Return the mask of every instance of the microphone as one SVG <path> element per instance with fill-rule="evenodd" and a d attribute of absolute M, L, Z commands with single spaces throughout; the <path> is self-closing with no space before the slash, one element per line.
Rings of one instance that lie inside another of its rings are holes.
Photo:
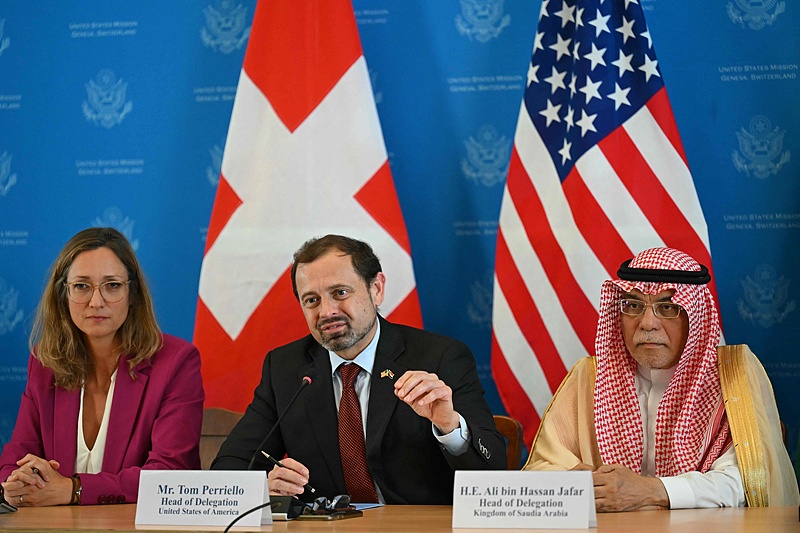
<path fill-rule="evenodd" d="M 273 426 L 261 442 L 254 451 L 248 466 L 247 470 L 252 470 L 256 458 L 261 451 L 263 447 L 274 432 L 278 428 L 281 421 L 290 410 L 292 406 L 304 388 L 312 383 L 312 376 L 316 377 L 315 371 L 311 370 L 307 375 L 303 376 L 301 384 Z M 308 488 L 313 492 L 316 492 L 310 487 Z"/>
<path fill-rule="evenodd" d="M 252 470 L 255 460 L 259 453 L 263 453 L 273 464 L 285 468 L 281 463 L 262 450 L 263 447 L 279 425 L 283 418 L 288 413 L 303 389 L 312 383 L 312 377 L 316 379 L 316 374 L 312 368 L 303 378 L 299 387 L 268 433 L 254 451 L 248 466 L 247 471 Z M 231 522 L 227 526 L 224 533 L 228 532 L 232 526 L 247 515 L 268 506 L 274 509 L 277 503 L 268 497 L 268 501 L 255 507 L 250 509 L 239 515 Z M 308 505 L 292 496 L 289 500 L 298 502 L 303 505 Z M 307 484 L 306 487 L 312 494 L 316 490 Z M 292 508 L 291 501 L 288 508 Z M 297 507 L 293 511 L 298 512 Z M 287 509 L 287 516 L 290 514 Z"/>

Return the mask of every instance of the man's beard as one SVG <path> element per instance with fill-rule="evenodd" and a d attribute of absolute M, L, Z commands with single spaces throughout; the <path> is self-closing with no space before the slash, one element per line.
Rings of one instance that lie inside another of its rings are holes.
<path fill-rule="evenodd" d="M 372 321 L 361 330 L 356 330 L 352 329 L 350 318 L 345 316 L 332 318 L 320 322 L 316 325 L 320 335 L 320 344 L 329 351 L 338 352 L 349 349 L 366 337 L 375 324 L 377 317 L 377 312 Z M 322 331 L 322 327 L 328 324 L 342 322 L 348 327 L 344 332 L 329 335 Z"/>

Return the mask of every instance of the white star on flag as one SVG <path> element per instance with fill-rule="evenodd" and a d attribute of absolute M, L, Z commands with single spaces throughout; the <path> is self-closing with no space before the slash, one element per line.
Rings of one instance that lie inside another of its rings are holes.
<path fill-rule="evenodd" d="M 650 80 L 651 76 L 660 76 L 657 70 L 658 60 L 651 60 L 645 53 L 644 60 L 644 64 L 638 69 L 645 73 L 646 81 Z"/>
<path fill-rule="evenodd" d="M 618 76 L 621 78 L 625 71 L 634 72 L 634 70 L 631 65 L 631 62 L 633 58 L 633 54 L 625 55 L 620 49 L 619 54 L 619 58 L 611 63 L 618 68 L 619 72 Z"/>
<path fill-rule="evenodd" d="M 561 122 L 558 114 L 561 108 L 561 104 L 554 106 L 549 99 L 547 102 L 547 108 L 539 113 L 546 118 L 548 127 L 552 121 Z"/>
<path fill-rule="evenodd" d="M 560 88 L 566 88 L 563 80 L 566 75 L 566 71 L 562 73 L 557 71 L 555 67 L 553 67 L 552 72 L 550 76 L 544 80 L 551 85 L 551 89 L 553 94 Z"/>
<path fill-rule="evenodd" d="M 615 110 L 618 110 L 621 105 L 631 105 L 626 95 L 630 92 L 631 88 L 621 89 L 618 83 L 615 83 L 615 88 L 614 92 L 610 93 L 607 97 L 615 102 Z"/>
<path fill-rule="evenodd" d="M 610 32 L 607 24 L 609 19 L 610 19 L 610 15 L 602 16 L 600 9 L 597 9 L 597 14 L 595 19 L 588 23 L 596 28 L 596 37 L 600 36 L 602 32 Z"/>
<path fill-rule="evenodd" d="M 603 56 L 606 50 L 605 48 L 601 49 L 597 48 L 594 42 L 591 43 L 591 52 L 583 57 L 591 61 L 591 65 L 590 70 L 594 71 L 594 70 L 597 65 L 601 65 L 605 66 L 606 64 Z"/>
<path fill-rule="evenodd" d="M 501 211 L 496 254 L 493 317 L 492 372 L 506 410 L 523 424 L 526 442 L 532 442 L 541 417 L 569 368 L 581 357 L 593 355 L 600 285 L 615 274 L 621 262 L 647 247 L 666 246 L 681 249 L 704 264 L 711 265 L 706 225 L 679 137 L 641 6 L 634 0 L 558 0 L 559 7 L 543 4 L 530 65 L 551 76 L 527 84 L 522 101 Z M 583 28 L 581 8 L 591 19 Z"/>

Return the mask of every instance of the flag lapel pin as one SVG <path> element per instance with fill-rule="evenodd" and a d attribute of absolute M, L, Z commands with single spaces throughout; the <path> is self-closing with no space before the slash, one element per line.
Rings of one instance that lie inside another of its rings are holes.
<path fill-rule="evenodd" d="M 380 375 L 381 378 L 389 377 L 390 379 L 394 379 L 394 373 L 389 369 L 385 369 L 387 370 L 383 370 Z"/>

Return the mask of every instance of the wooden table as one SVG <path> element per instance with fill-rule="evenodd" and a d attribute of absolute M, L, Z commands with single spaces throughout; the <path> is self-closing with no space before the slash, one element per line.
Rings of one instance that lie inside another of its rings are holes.
<path fill-rule="evenodd" d="M 648 511 L 598 515 L 598 532 L 631 533 L 656 533 L 665 532 L 688 533 L 800 533 L 797 507 L 771 508 L 706 509 L 700 510 Z M 170 528 L 134 528 L 136 505 L 125 505 L 37 508 L 21 508 L 17 513 L 0 515 L 0 531 L 25 531 L 82 532 L 96 530 L 143 533 L 157 531 L 218 531 L 222 529 Z M 328 522 L 313 522 L 303 521 L 277 522 L 272 526 L 264 526 L 254 530 L 291 533 L 316 532 L 331 532 L 422 533 L 451 531 L 452 508 L 448 506 L 388 506 L 364 511 L 364 517 Z M 459 533 L 489 531 L 460 529 Z M 233 528 L 238 531 L 252 531 L 255 529 Z M 520 530 L 493 530 L 511 532 Z"/>

